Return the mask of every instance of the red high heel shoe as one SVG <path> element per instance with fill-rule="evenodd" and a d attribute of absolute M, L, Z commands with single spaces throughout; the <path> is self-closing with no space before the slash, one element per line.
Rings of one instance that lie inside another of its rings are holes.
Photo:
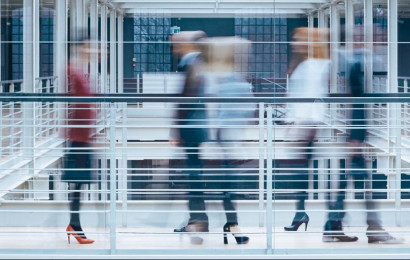
<path fill-rule="evenodd" d="M 82 237 L 76 233 L 78 232 L 74 230 L 71 225 L 68 225 L 66 230 L 67 232 L 68 242 L 70 245 L 70 235 L 74 236 L 78 243 L 81 244 L 90 244 L 95 242 L 94 240 L 85 238 L 86 237 Z"/>

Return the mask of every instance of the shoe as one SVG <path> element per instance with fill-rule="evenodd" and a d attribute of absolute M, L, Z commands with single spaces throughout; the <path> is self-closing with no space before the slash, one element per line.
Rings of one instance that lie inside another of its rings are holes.
<path fill-rule="evenodd" d="M 324 233 L 322 239 L 322 241 L 326 243 L 339 242 L 354 242 L 358 241 L 358 237 L 354 236 L 347 236 L 345 233 L 341 232 L 330 232 L 328 233 Z"/>
<path fill-rule="evenodd" d="M 200 232 L 209 232 L 209 223 L 206 221 L 192 221 L 185 226 L 181 228 L 178 228 L 174 229 L 174 232 L 181 233 L 187 233 L 191 232 L 195 233 Z M 199 245 L 203 243 L 203 238 L 199 236 L 196 234 L 192 234 L 190 237 L 191 244 Z"/>
<path fill-rule="evenodd" d="M 84 234 L 83 232 L 79 232 L 75 230 L 74 229 L 71 225 L 68 225 L 66 230 L 68 239 L 68 243 L 70 244 L 70 235 L 74 236 L 74 237 L 80 245 L 81 244 L 90 244 L 95 242 L 95 241 L 91 239 L 87 239 Z"/>
<path fill-rule="evenodd" d="M 302 217 L 297 217 L 298 215 L 298 213 L 297 213 L 294 218 L 291 225 L 289 226 L 284 227 L 284 230 L 287 231 L 297 231 L 300 226 L 304 223 L 305 223 L 305 230 L 306 232 L 307 228 L 309 220 L 309 216 L 305 213 L 303 213 Z"/>
<path fill-rule="evenodd" d="M 240 236 L 238 235 L 240 232 L 238 225 L 239 224 L 233 223 L 226 223 L 223 228 L 224 236 L 224 244 L 228 244 L 227 233 L 231 233 L 234 237 L 238 245 L 239 244 L 247 244 L 249 241 L 249 237 L 245 236 Z"/>
<path fill-rule="evenodd" d="M 185 226 L 180 228 L 176 228 L 175 227 L 174 232 L 178 233 L 181 232 L 209 232 L 209 226 L 208 222 L 200 221 L 194 221 L 189 223 Z"/>
<path fill-rule="evenodd" d="M 387 232 L 385 231 L 380 227 L 376 228 L 368 228 L 366 234 L 368 238 L 368 243 L 371 244 L 401 244 L 405 241 L 403 238 L 396 238 L 392 236 Z"/>
<path fill-rule="evenodd" d="M 372 236 L 368 237 L 368 243 L 371 244 L 400 244 L 404 243 L 405 240 L 402 238 L 396 238 L 388 234 L 387 235 L 377 236 Z"/>
<path fill-rule="evenodd" d="M 332 221 L 328 220 L 325 225 L 324 227 L 324 231 L 322 239 L 322 241 L 327 243 L 334 242 L 354 242 L 358 241 L 358 237 L 354 236 L 347 236 L 343 231 L 342 222 L 340 221 Z"/>

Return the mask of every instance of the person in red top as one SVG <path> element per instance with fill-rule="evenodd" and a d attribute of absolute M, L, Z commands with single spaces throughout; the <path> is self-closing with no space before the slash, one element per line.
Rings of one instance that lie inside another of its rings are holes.
<path fill-rule="evenodd" d="M 95 109 L 92 103 L 71 103 L 67 118 L 68 128 L 66 135 L 68 151 L 64 159 L 64 170 L 62 176 L 62 181 L 67 182 L 71 191 L 69 195 L 70 201 L 70 222 L 67 228 L 68 241 L 70 244 L 70 234 L 81 244 L 89 244 L 95 241 L 91 239 L 87 239 L 81 227 L 79 211 L 80 211 L 80 203 L 81 191 L 83 186 L 92 182 L 94 178 L 91 164 L 93 152 L 91 148 L 92 137 L 95 130 L 94 126 L 96 117 Z M 85 41 L 85 37 L 78 37 L 82 38 L 76 41 L 74 50 L 76 54 L 70 61 L 67 67 L 68 85 L 69 86 L 68 93 L 73 96 L 88 96 L 92 95 L 90 85 L 89 77 L 87 77 L 84 68 L 88 67 L 89 57 L 91 51 L 89 41 Z"/>

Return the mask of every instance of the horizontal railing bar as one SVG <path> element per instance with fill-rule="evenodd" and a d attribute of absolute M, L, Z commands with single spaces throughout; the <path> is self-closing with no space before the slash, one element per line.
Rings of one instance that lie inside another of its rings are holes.
<path fill-rule="evenodd" d="M 115 103 L 158 102 L 196 103 L 207 103 L 211 102 L 226 103 L 287 103 L 309 103 L 313 102 L 330 103 L 347 103 L 353 104 L 376 103 L 410 103 L 410 93 L 378 93 L 366 94 L 360 98 L 354 98 L 348 95 L 342 94 L 331 94 L 326 97 L 315 98 L 295 97 L 287 97 L 286 94 L 278 94 L 273 97 L 270 95 L 257 95 L 253 97 L 182 97 L 178 94 L 96 94 L 92 96 L 74 96 L 66 94 L 40 93 L 0 93 L 0 101 L 3 102 L 92 102 Z"/>

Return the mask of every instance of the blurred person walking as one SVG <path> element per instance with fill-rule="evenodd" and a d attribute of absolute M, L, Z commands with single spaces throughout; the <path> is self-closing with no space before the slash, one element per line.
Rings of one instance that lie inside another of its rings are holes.
<path fill-rule="evenodd" d="M 203 126 L 207 124 L 206 106 L 202 103 L 180 103 L 177 108 L 177 141 L 180 147 L 185 148 L 186 159 L 185 164 L 189 177 L 188 187 L 189 191 L 188 196 L 188 203 L 190 214 L 188 222 L 184 227 L 174 229 L 174 232 L 209 232 L 209 227 L 208 217 L 205 211 L 205 205 L 203 189 L 205 188 L 201 175 L 203 165 L 203 161 L 200 157 L 200 145 L 208 140 L 208 129 Z M 199 31 L 175 33 L 171 39 L 173 43 L 173 52 L 181 57 L 178 70 L 186 73 L 183 89 L 181 97 L 202 97 L 204 92 L 204 83 L 202 78 L 198 75 L 203 62 L 199 51 L 198 40 L 206 36 L 205 32 Z M 200 245 L 203 241 L 201 237 L 197 236 L 192 236 L 191 242 Z"/>
<path fill-rule="evenodd" d="M 329 59 L 327 39 L 328 31 L 324 29 L 315 29 L 304 27 L 294 29 L 293 36 L 293 42 L 291 43 L 292 53 L 292 58 L 290 63 L 289 72 L 290 77 L 289 81 L 288 92 L 289 97 L 317 98 L 319 99 L 327 95 L 329 86 Z M 305 230 L 307 229 L 309 218 L 305 211 L 305 200 L 307 199 L 308 181 L 308 172 L 309 162 L 312 157 L 312 149 L 316 136 L 317 130 L 315 126 L 323 124 L 324 118 L 325 104 L 313 102 L 311 103 L 292 103 L 288 105 L 288 121 L 294 124 L 295 138 L 301 142 L 303 168 L 299 170 L 298 179 L 301 191 L 295 194 L 297 202 L 296 207 L 297 211 L 290 225 L 283 228 L 287 231 L 297 231 L 302 224 L 305 224 Z M 312 46 L 313 52 L 309 58 L 309 47 Z"/>
<path fill-rule="evenodd" d="M 366 104 L 353 103 L 351 107 L 350 121 L 351 125 L 349 135 L 350 157 L 350 167 L 340 175 L 339 182 L 339 190 L 336 195 L 336 201 L 332 202 L 329 199 L 328 208 L 329 208 L 328 219 L 324 227 L 323 242 L 354 242 L 358 240 L 358 237 L 344 235 L 342 223 L 345 215 L 344 206 L 344 202 L 346 195 L 347 178 L 353 178 L 355 186 L 359 184 L 368 189 L 371 180 L 370 176 L 371 172 L 367 169 L 364 148 L 366 147 L 367 125 Z M 353 53 L 346 53 L 346 51 L 341 50 L 342 58 L 345 59 L 347 71 L 346 70 L 348 88 L 352 98 L 359 99 L 363 97 L 365 93 L 364 74 L 364 58 L 366 50 L 359 44 L 355 44 Z M 372 198 L 372 192 L 366 189 L 365 194 L 366 221 L 368 226 L 366 234 L 368 238 L 368 243 L 387 244 L 398 244 L 403 243 L 404 239 L 391 236 L 388 232 L 384 231 L 374 202 Z"/>
<path fill-rule="evenodd" d="M 222 149 L 223 157 L 222 162 L 223 172 L 218 177 L 223 179 L 218 181 L 220 187 L 223 191 L 223 205 L 226 216 L 226 223 L 223 227 L 224 237 L 224 244 L 228 244 L 228 234 L 232 234 L 237 244 L 245 244 L 249 242 L 249 237 L 242 235 L 238 225 L 238 218 L 235 207 L 232 201 L 232 191 L 237 185 L 237 181 L 239 180 L 237 166 L 233 160 L 241 147 L 239 143 L 242 140 L 244 132 L 244 126 L 249 125 L 251 119 L 254 115 L 255 105 L 246 103 L 227 103 L 223 102 L 212 109 L 216 111 L 215 118 L 211 118 L 211 122 L 215 122 L 217 140 Z M 203 74 L 208 95 L 227 98 L 244 97 L 251 97 L 251 85 L 244 80 L 239 74 L 235 72 L 235 67 L 239 66 L 247 68 L 247 59 L 250 52 L 250 42 L 238 37 L 216 37 L 202 40 L 201 48 L 204 61 Z"/>
<path fill-rule="evenodd" d="M 92 137 L 95 131 L 94 127 L 96 116 L 94 105 L 89 103 L 74 103 L 69 107 L 67 120 L 69 126 L 66 132 L 68 151 L 64 159 L 64 169 L 62 177 L 62 181 L 67 182 L 69 186 L 69 190 L 72 191 L 69 195 L 70 203 L 70 221 L 66 229 L 69 243 L 70 243 L 70 235 L 74 237 L 80 244 L 89 244 L 95 241 L 87 238 L 83 231 L 80 220 L 80 205 L 81 191 L 85 185 L 92 183 L 94 179 L 94 175 L 92 169 L 93 151 L 91 147 Z M 98 51 L 90 49 L 90 41 L 86 36 L 86 31 L 81 29 L 77 31 L 77 37 L 71 50 L 74 55 L 71 58 L 67 67 L 68 85 L 69 86 L 68 93 L 73 96 L 91 96 L 90 79 L 86 75 L 84 68 L 87 67 L 90 60 L 90 53 Z"/>

